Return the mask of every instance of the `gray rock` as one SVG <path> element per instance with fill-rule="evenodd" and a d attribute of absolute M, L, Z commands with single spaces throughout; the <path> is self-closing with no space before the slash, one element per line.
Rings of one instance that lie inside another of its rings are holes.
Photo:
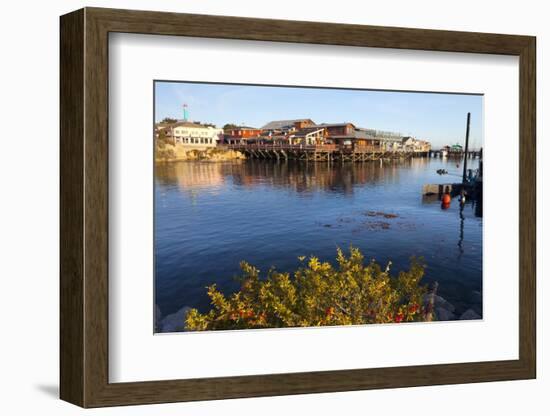
<path fill-rule="evenodd" d="M 444 309 L 452 313 L 455 311 L 455 307 L 449 302 L 442 297 L 438 295 L 434 295 L 434 306 L 436 309 L 439 308 Z M 429 303 L 431 299 L 431 294 L 426 294 L 423 299 L 424 305 L 430 304 Z"/>
<path fill-rule="evenodd" d="M 459 319 L 462 320 L 476 320 L 481 319 L 481 316 L 477 314 L 474 310 L 470 309 L 468 309 L 461 315 Z"/>
<path fill-rule="evenodd" d="M 457 318 L 456 317 L 452 312 L 445 308 L 441 307 L 436 307 L 435 310 L 436 317 L 438 321 L 445 321 L 454 320 Z"/>
<path fill-rule="evenodd" d="M 192 308 L 185 306 L 176 312 L 172 314 L 167 315 L 160 321 L 159 328 L 160 332 L 180 332 L 185 331 L 185 319 L 187 314 Z"/>
<path fill-rule="evenodd" d="M 470 309 L 472 309 L 477 315 L 482 316 L 482 309 L 481 304 L 477 305 L 472 305 Z"/>
<path fill-rule="evenodd" d="M 481 292 L 477 291 L 472 291 L 469 297 L 469 302 L 473 304 L 481 304 L 482 300 L 482 296 Z"/>
<path fill-rule="evenodd" d="M 162 317 L 162 315 L 159 307 L 155 303 L 154 312 L 154 321 L 155 329 L 158 330 L 160 329 L 160 325 Z"/>

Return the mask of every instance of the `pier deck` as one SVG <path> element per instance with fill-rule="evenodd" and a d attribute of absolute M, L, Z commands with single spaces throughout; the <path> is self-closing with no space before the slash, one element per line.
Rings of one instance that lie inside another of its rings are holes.
<path fill-rule="evenodd" d="M 416 156 L 427 156 L 429 152 L 417 152 L 390 150 L 383 149 L 377 146 L 348 146 L 326 145 L 298 145 L 256 144 L 233 144 L 224 146 L 229 149 L 241 152 L 248 158 L 264 159 L 287 160 L 320 161 L 325 161 L 329 162 L 333 161 L 358 162 L 372 161 L 388 159 L 404 159 Z"/>

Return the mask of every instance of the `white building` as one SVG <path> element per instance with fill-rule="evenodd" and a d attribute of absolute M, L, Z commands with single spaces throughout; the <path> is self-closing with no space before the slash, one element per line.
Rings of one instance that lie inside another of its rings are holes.
<path fill-rule="evenodd" d="M 404 150 L 408 151 L 417 152 L 429 152 L 431 149 L 431 145 L 429 141 L 421 140 L 408 136 L 405 137 L 403 137 L 402 145 Z"/>
<path fill-rule="evenodd" d="M 171 125 L 171 135 L 175 143 L 192 148 L 200 148 L 215 147 L 219 141 L 223 139 L 223 129 L 215 128 L 217 127 L 207 126 L 187 121 L 183 121 Z"/>

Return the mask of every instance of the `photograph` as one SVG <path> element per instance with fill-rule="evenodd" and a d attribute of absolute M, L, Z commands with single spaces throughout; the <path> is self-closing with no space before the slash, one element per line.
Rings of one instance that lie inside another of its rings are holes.
<path fill-rule="evenodd" d="M 383 324 L 482 319 L 483 232 L 482 207 L 483 95 L 465 94 L 186 82 L 182 81 L 154 81 L 154 253 L 155 333 L 198 331 Z"/>

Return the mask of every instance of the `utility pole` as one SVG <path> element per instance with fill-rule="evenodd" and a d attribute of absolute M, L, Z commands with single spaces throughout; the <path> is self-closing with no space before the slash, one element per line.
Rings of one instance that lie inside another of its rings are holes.
<path fill-rule="evenodd" d="M 464 158 L 463 175 L 462 180 L 463 186 L 466 182 L 467 166 L 468 150 L 469 142 L 470 122 L 471 113 L 469 112 L 468 111 L 467 117 L 466 136 L 465 141 Z"/>

